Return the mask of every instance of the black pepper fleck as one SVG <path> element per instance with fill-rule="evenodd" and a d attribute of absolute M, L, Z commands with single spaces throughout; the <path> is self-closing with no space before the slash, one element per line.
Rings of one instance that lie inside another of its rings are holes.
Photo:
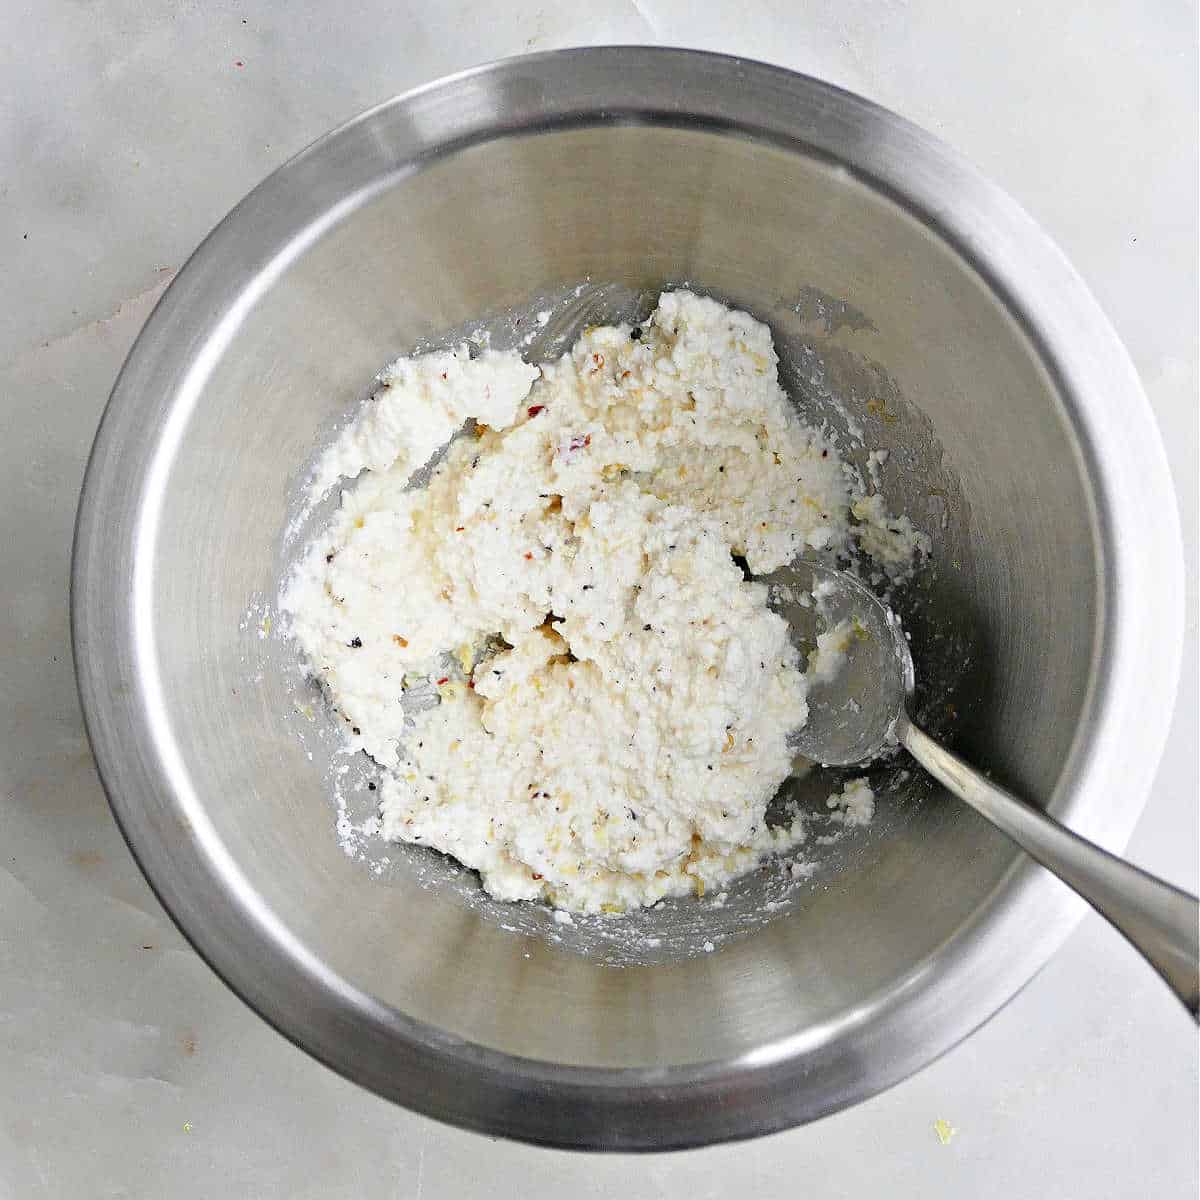
<path fill-rule="evenodd" d="M 631 340 L 636 341 L 640 340 L 643 334 L 641 327 L 634 327 L 630 333 Z"/>
<path fill-rule="evenodd" d="M 356 636 L 350 641 L 349 646 L 351 648 L 362 648 L 363 643 L 360 637 Z"/>
<path fill-rule="evenodd" d="M 377 784 L 374 782 L 368 782 L 368 790 L 373 791 L 377 790 Z"/>

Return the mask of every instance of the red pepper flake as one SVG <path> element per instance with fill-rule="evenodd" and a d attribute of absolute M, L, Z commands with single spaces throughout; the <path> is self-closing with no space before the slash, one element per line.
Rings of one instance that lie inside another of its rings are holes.
<path fill-rule="evenodd" d="M 442 372 L 439 377 L 444 381 L 448 380 L 448 372 Z"/>
<path fill-rule="evenodd" d="M 592 439 L 590 433 L 584 437 L 584 446 L 586 447 L 590 446 Z"/>
<path fill-rule="evenodd" d="M 455 527 L 455 531 L 457 532 L 461 532 L 465 530 L 465 526 L 459 526 Z"/>
<path fill-rule="evenodd" d="M 436 681 L 437 686 L 442 686 L 449 682 L 449 677 L 442 677 Z"/>
<path fill-rule="evenodd" d="M 473 678 L 468 680 L 467 685 L 468 689 L 473 690 L 475 689 L 475 682 Z"/>
<path fill-rule="evenodd" d="M 524 557 L 527 560 L 532 560 L 533 556 L 531 552 L 525 552 Z"/>
<path fill-rule="evenodd" d="M 536 872 L 532 872 L 532 877 L 535 881 L 539 881 L 543 879 L 543 875 Z"/>
<path fill-rule="evenodd" d="M 531 418 L 535 417 L 544 410 L 545 406 L 543 405 L 532 405 L 527 410 L 528 416 Z"/>
<path fill-rule="evenodd" d="M 239 59 L 234 62 L 235 67 L 240 68 L 244 68 L 245 64 L 243 60 Z"/>

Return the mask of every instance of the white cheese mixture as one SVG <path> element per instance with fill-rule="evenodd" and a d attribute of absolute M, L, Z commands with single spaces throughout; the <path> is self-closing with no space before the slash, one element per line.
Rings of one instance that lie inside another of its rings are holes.
<path fill-rule="evenodd" d="M 711 300 L 683 291 L 664 294 L 646 325 L 592 328 L 561 361 L 536 369 L 512 352 L 469 357 L 466 347 L 396 363 L 383 373 L 376 397 L 324 458 L 313 481 L 316 492 L 363 473 L 328 529 L 307 549 L 282 597 L 294 635 L 346 721 L 351 740 L 384 767 L 381 812 L 386 837 L 436 847 L 479 871 L 487 891 L 504 899 L 542 899 L 568 911 L 617 911 L 722 884 L 803 838 L 802 820 L 768 830 L 765 809 L 792 766 L 786 735 L 806 719 L 804 668 L 762 585 L 746 582 L 733 554 L 763 575 L 805 552 L 864 550 L 892 575 L 909 570 L 923 537 L 863 494 L 824 434 L 801 423 L 778 382 L 776 355 L 767 326 Z M 470 417 L 478 426 L 453 442 L 425 488 L 409 487 L 410 478 Z M 426 690 L 439 702 L 413 705 Z M 846 805 L 850 820 L 867 810 Z"/>
<path fill-rule="evenodd" d="M 847 782 L 840 793 L 832 794 L 827 801 L 827 807 L 833 811 L 832 815 L 834 819 L 848 826 L 864 826 L 870 824 L 874 816 L 875 806 L 875 794 L 864 777 Z"/>

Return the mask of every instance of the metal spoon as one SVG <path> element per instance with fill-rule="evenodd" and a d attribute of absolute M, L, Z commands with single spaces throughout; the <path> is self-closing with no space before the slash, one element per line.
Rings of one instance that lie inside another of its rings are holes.
<path fill-rule="evenodd" d="M 809 716 L 806 725 L 792 736 L 796 751 L 825 765 L 847 765 L 868 761 L 898 742 L 940 783 L 975 809 L 1088 902 L 1132 943 L 1168 984 L 1196 1019 L 1200 987 L 1200 908 L 1196 898 L 1118 858 L 1065 828 L 1040 810 L 999 787 L 922 731 L 907 712 L 914 685 L 914 669 L 908 643 L 896 615 L 853 576 L 815 563 L 799 561 L 759 580 L 771 585 L 772 607 L 787 619 L 798 644 L 814 646 L 819 632 L 831 633 L 845 652 L 845 662 L 834 674 L 810 671 Z"/>

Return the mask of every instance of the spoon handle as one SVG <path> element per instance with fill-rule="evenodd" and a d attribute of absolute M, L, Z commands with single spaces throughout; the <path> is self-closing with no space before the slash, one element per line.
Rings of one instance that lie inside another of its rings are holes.
<path fill-rule="evenodd" d="M 1027 853 L 1075 891 L 1112 924 L 1160 974 L 1196 1020 L 1200 985 L 1200 911 L 1196 898 L 1118 858 L 1067 829 L 1042 812 L 994 784 L 903 716 L 895 730 L 898 739 L 931 775 L 1015 841 Z"/>

